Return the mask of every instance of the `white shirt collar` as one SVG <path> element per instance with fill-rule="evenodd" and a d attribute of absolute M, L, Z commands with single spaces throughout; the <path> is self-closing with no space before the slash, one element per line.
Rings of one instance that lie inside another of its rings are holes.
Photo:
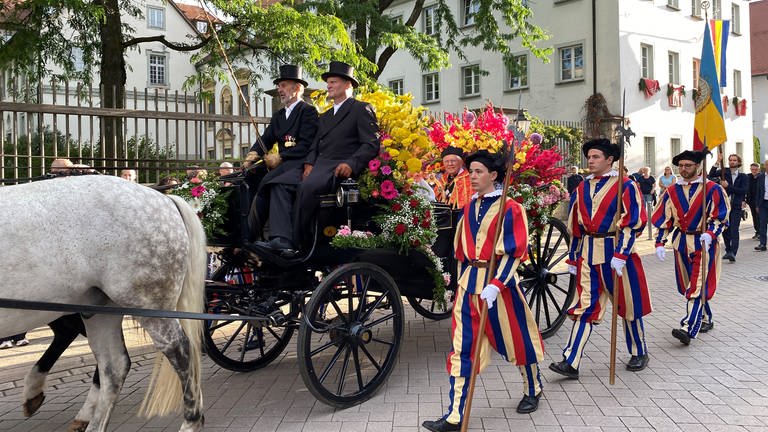
<path fill-rule="evenodd" d="M 295 107 L 300 101 L 300 99 L 297 99 L 296 101 L 287 107 L 286 108 L 286 120 L 290 115 L 290 114 Z"/>
<path fill-rule="evenodd" d="M 493 191 L 487 194 L 483 195 L 483 198 L 489 197 L 493 197 L 500 196 L 501 194 L 501 190 L 502 189 L 498 188 Z M 476 192 L 472 195 L 472 199 L 476 199 L 479 196 L 477 192 Z"/>
<path fill-rule="evenodd" d="M 346 98 L 345 100 L 337 104 L 334 104 L 333 107 L 334 111 L 334 115 L 337 113 L 340 108 L 347 100 L 352 99 L 350 98 Z"/>
<path fill-rule="evenodd" d="M 612 170 L 602 176 L 600 177 L 611 176 L 609 177 L 618 176 L 618 172 L 616 170 Z M 585 178 L 587 179 L 585 180 L 590 180 L 594 178 L 595 176 L 592 174 L 591 174 Z"/>
<path fill-rule="evenodd" d="M 702 183 L 702 177 L 700 176 L 696 178 L 690 181 L 691 182 L 684 180 L 686 179 L 682 179 L 676 183 L 679 184 L 684 185 L 698 183 Z"/>

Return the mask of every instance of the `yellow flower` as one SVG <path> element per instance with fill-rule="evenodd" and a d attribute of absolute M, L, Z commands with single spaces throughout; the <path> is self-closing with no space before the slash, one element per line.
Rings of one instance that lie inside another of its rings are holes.
<path fill-rule="evenodd" d="M 410 158 L 407 162 L 407 167 L 409 172 L 416 173 L 421 171 L 422 164 L 420 159 L 414 158 Z"/>

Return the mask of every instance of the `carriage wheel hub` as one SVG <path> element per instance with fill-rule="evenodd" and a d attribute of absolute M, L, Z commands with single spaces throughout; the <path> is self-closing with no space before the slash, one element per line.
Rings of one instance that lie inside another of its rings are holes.
<path fill-rule="evenodd" d="M 370 329 L 363 325 L 359 323 L 354 323 L 350 329 L 350 335 L 353 341 L 358 344 L 368 344 L 372 339 L 372 333 Z"/>

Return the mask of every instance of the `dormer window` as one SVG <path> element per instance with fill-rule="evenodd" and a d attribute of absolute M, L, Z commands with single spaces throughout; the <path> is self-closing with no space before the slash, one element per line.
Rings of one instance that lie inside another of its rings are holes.
<path fill-rule="evenodd" d="M 202 34 L 207 33 L 208 23 L 205 21 L 201 21 L 199 20 L 195 22 L 197 31 Z"/>

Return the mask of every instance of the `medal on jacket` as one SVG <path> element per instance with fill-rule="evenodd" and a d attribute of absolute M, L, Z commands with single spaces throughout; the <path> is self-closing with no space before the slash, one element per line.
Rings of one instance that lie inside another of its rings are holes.
<path fill-rule="evenodd" d="M 296 144 L 296 138 L 290 135 L 285 135 L 284 140 L 284 144 L 285 148 L 289 148 L 295 146 Z"/>

